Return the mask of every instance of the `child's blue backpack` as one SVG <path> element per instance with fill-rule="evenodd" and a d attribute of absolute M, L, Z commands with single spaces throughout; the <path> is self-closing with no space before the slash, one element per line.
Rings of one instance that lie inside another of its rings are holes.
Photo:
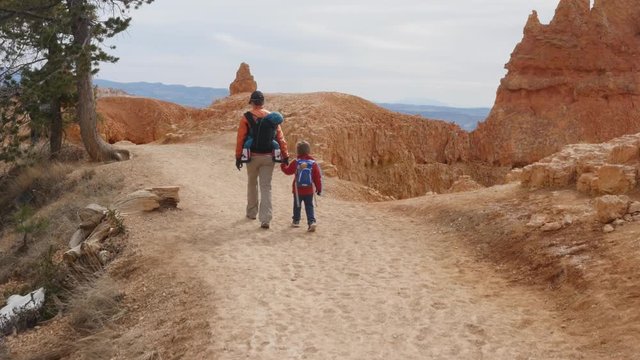
<path fill-rule="evenodd" d="M 296 184 L 297 188 L 302 188 L 309 187 L 313 186 L 312 169 L 313 165 L 315 164 L 315 160 L 297 159 Z"/>

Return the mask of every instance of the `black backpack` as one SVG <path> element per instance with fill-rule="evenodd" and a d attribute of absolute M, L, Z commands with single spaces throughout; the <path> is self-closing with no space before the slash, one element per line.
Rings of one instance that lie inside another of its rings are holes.
<path fill-rule="evenodd" d="M 271 121 L 263 121 L 265 118 L 257 118 L 250 112 L 246 112 L 244 115 L 248 122 L 250 127 L 250 135 L 253 139 L 253 143 L 250 150 L 255 153 L 271 153 L 273 149 L 272 141 L 276 138 L 277 127 Z"/>

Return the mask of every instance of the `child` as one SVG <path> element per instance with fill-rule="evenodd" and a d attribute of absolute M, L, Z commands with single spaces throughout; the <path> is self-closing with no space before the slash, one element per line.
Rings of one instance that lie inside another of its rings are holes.
<path fill-rule="evenodd" d="M 308 231 L 313 233 L 316 229 L 316 220 L 314 216 L 314 185 L 315 191 L 319 197 L 322 191 L 322 178 L 320 168 L 314 158 L 310 156 L 310 144 L 305 141 L 300 141 L 297 145 L 297 158 L 287 165 L 283 163 L 281 166 L 282 171 L 288 175 L 295 175 L 293 186 L 294 201 L 292 223 L 292 227 L 299 227 L 301 218 L 301 205 L 304 203 L 308 226 Z"/>
<path fill-rule="evenodd" d="M 243 145 L 242 153 L 240 161 L 243 163 L 248 163 L 251 159 L 251 153 L 254 142 L 254 137 L 258 135 L 254 133 L 259 131 L 260 126 L 267 127 L 264 129 L 273 129 L 271 137 L 272 137 L 271 143 L 273 160 L 275 162 L 282 162 L 281 152 L 279 143 L 275 139 L 275 130 L 284 120 L 282 115 L 277 112 L 270 113 L 260 120 L 262 124 L 258 125 L 256 122 L 255 115 L 248 111 L 244 116 L 249 124 L 250 130 Z"/>

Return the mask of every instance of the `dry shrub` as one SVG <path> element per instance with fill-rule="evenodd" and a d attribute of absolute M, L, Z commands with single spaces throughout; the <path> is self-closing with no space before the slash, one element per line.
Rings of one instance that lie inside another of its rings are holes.
<path fill-rule="evenodd" d="M 64 181 L 67 176 L 73 169 L 71 165 L 59 163 L 41 163 L 30 167 L 24 168 L 15 175 L 5 180 L 3 185 L 4 189 L 3 193 L 0 197 L 0 207 L 5 211 L 9 210 L 21 205 L 30 205 L 39 207 L 57 198 L 72 185 Z"/>
<path fill-rule="evenodd" d="M 107 276 L 103 276 L 95 280 L 78 285 L 73 291 L 69 299 L 68 308 L 70 323 L 73 328 L 81 334 L 86 335 L 94 334 L 105 328 L 105 326 L 121 317 L 124 313 L 121 304 L 124 295 L 118 289 L 117 285 L 114 280 Z"/>
<path fill-rule="evenodd" d="M 63 162 L 77 162 L 85 159 L 87 154 L 85 149 L 81 146 L 70 144 L 65 144 L 61 149 L 57 157 L 57 160 Z"/>
<path fill-rule="evenodd" d="M 89 170 L 83 174 L 82 183 L 78 184 L 77 190 L 82 196 L 89 197 L 96 197 L 108 195 L 111 195 L 124 186 L 124 176 L 120 174 L 114 174 L 98 176 L 95 176 L 95 171 Z"/>
<path fill-rule="evenodd" d="M 0 340 L 0 359 L 9 359 L 9 353 L 5 343 L 4 342 Z"/>
<path fill-rule="evenodd" d="M 76 341 L 70 346 L 73 350 L 73 355 L 75 359 L 84 360 L 108 360 L 113 359 L 116 354 L 116 349 L 113 344 L 115 339 L 119 337 L 118 333 L 110 329 L 106 329 L 95 334 Z"/>

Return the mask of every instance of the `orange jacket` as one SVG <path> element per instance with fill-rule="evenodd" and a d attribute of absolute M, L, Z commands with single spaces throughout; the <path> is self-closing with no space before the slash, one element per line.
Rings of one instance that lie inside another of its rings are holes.
<path fill-rule="evenodd" d="M 238 128 L 237 137 L 236 149 L 235 154 L 237 159 L 241 158 L 243 145 L 248 134 L 250 130 L 250 126 L 248 121 L 243 115 Z M 285 138 L 280 125 L 278 125 L 276 135 L 276 141 L 280 144 L 281 154 L 282 158 L 287 158 L 289 157 L 287 145 Z M 251 111 L 256 118 L 262 118 L 269 114 L 270 112 L 264 109 L 252 109 Z"/>

